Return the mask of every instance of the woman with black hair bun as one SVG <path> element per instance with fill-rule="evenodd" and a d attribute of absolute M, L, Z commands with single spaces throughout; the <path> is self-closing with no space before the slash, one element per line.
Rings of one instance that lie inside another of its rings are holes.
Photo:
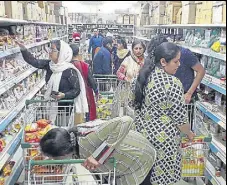
<path fill-rule="evenodd" d="M 60 159 L 68 157 L 70 158 L 74 157 L 75 158 L 86 159 L 82 165 L 91 172 L 98 172 L 103 173 L 113 169 L 113 164 L 109 163 L 107 159 L 114 157 L 116 160 L 116 185 L 140 185 L 144 180 L 151 169 L 156 157 L 156 152 L 150 142 L 141 134 L 133 130 L 135 126 L 131 117 L 125 116 L 124 117 L 120 117 L 101 122 L 98 120 L 84 124 L 89 124 L 89 128 L 88 130 L 80 125 L 71 129 L 67 130 L 63 128 L 54 128 L 45 134 L 40 142 L 40 147 L 43 154 L 55 159 Z M 95 127 L 91 129 L 92 123 Z M 145 184 L 149 185 L 149 183 Z"/>
<path fill-rule="evenodd" d="M 148 46 L 148 56 L 143 67 L 140 71 L 137 79 L 132 85 L 132 92 L 130 95 L 131 101 L 130 101 L 135 109 L 136 114 L 135 122 L 137 131 L 144 134 L 155 148 L 157 152 L 157 158 L 149 176 L 151 184 L 166 185 L 173 184 L 181 180 L 181 154 L 179 149 L 180 145 L 180 132 L 184 133 L 192 140 L 195 134 L 192 132 L 188 123 L 187 110 L 185 104 L 183 86 L 179 79 L 173 76 L 180 65 L 180 48 L 175 44 L 166 42 L 159 44 L 165 39 L 159 36 L 151 40 Z"/>

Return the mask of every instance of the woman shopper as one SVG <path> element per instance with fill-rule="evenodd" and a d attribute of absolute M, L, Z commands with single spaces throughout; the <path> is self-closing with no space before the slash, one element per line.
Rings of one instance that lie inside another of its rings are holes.
<path fill-rule="evenodd" d="M 93 92 L 97 95 L 95 96 L 98 97 L 98 90 L 97 85 L 93 77 L 93 75 L 90 69 L 88 64 L 84 62 L 79 59 L 79 47 L 75 44 L 71 44 L 70 46 L 73 52 L 73 57 L 72 62 L 76 68 L 80 71 L 84 80 L 86 89 L 87 100 L 89 108 L 89 114 L 87 114 L 86 119 L 86 121 L 91 121 L 96 119 L 96 106 L 94 97 Z M 93 88 L 93 91 L 92 90 Z"/>
<path fill-rule="evenodd" d="M 195 134 L 190 129 L 190 125 L 188 124 L 187 113 L 184 98 L 184 93 L 182 84 L 174 75 L 180 65 L 180 48 L 172 43 L 165 42 L 155 48 L 151 41 L 148 48 L 149 54 L 142 69 L 140 71 L 136 82 L 132 84 L 133 93 L 130 96 L 134 106 L 136 114 L 135 122 L 137 131 L 143 134 L 151 143 L 155 148 L 157 152 L 157 158 L 152 168 L 150 175 L 150 180 L 151 184 L 168 185 L 178 182 L 181 178 L 181 154 L 179 149 L 180 145 L 180 131 L 187 135 L 192 140 Z"/>
<path fill-rule="evenodd" d="M 68 44 L 61 40 L 53 40 L 49 49 L 49 55 L 50 59 L 42 60 L 34 58 L 33 56 L 26 48 L 22 43 L 18 42 L 17 43 L 20 47 L 22 55 L 25 61 L 29 64 L 36 68 L 43 69 L 47 70 L 45 79 L 47 84 L 47 90 L 44 95 L 45 99 L 49 99 L 53 98 L 58 100 L 65 99 L 75 99 L 76 113 L 84 113 L 88 112 L 88 107 L 84 82 L 82 77 L 80 73 L 76 67 L 70 63 L 72 58 L 72 50 Z M 53 108 L 59 106 L 61 106 L 56 112 L 60 109 L 64 108 L 70 105 L 70 103 L 61 103 L 56 104 L 54 101 L 51 106 Z M 57 114 L 52 112 L 50 119 L 55 122 Z"/>
<path fill-rule="evenodd" d="M 132 51 L 130 56 L 126 57 L 122 63 L 121 64 L 117 72 L 117 75 L 120 80 L 124 80 L 130 82 L 132 82 L 132 79 L 138 75 L 139 71 L 143 65 L 144 63 L 144 53 L 146 49 L 146 48 L 143 42 L 138 40 L 137 40 L 132 43 Z"/>
<path fill-rule="evenodd" d="M 115 52 L 112 54 L 114 54 L 113 59 L 114 68 L 113 70 L 113 74 L 116 74 L 121 64 L 124 60 L 124 59 L 130 55 L 130 51 L 127 48 L 127 44 L 125 40 L 121 38 L 122 39 L 118 39 L 117 42 L 117 48 Z"/>
<path fill-rule="evenodd" d="M 55 128 L 51 130 L 41 139 L 40 144 L 41 150 L 44 155 L 54 158 L 64 158 L 67 156 L 73 156 L 77 158 L 87 159 L 83 164 L 84 167 L 92 172 L 98 172 L 103 173 L 113 169 L 113 164 L 111 164 L 106 160 L 113 156 L 116 160 L 116 185 L 140 185 L 144 180 L 151 168 L 156 157 L 156 153 L 149 141 L 139 133 L 132 130 L 134 127 L 132 118 L 125 116 L 124 117 L 120 117 L 109 120 L 96 127 L 92 130 L 88 130 L 86 135 L 84 129 L 82 135 L 78 129 L 80 127 L 67 130 L 63 128 Z M 93 124 L 100 122 L 98 120 L 93 122 Z"/>

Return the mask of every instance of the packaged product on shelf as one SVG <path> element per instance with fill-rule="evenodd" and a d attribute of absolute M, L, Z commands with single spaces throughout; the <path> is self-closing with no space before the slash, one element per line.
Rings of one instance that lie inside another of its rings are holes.
<path fill-rule="evenodd" d="M 23 83 L 21 83 L 17 84 L 13 89 L 13 92 L 18 102 L 19 101 L 20 101 L 23 96 L 26 92 L 26 90 Z"/>
<path fill-rule="evenodd" d="M 220 126 L 217 124 L 214 123 L 210 125 L 210 130 L 213 136 L 218 136 L 220 131 Z"/>
<path fill-rule="evenodd" d="M 9 176 L 10 176 L 14 165 L 15 165 L 15 161 L 11 161 L 6 164 L 6 165 L 3 169 L 3 175 L 4 177 Z"/>
<path fill-rule="evenodd" d="M 9 31 L 7 29 L 1 28 L 0 29 L 0 51 L 5 51 L 7 49 L 8 43 Z"/>
<path fill-rule="evenodd" d="M 221 128 L 220 137 L 221 135 L 220 139 L 223 141 L 226 141 L 226 130 L 223 128 Z"/>
<path fill-rule="evenodd" d="M 200 62 L 204 68 L 205 69 L 207 69 L 208 59 L 208 57 L 204 55 L 203 55 L 201 59 L 200 58 Z"/>
<path fill-rule="evenodd" d="M 217 75 L 220 69 L 220 63 L 221 63 L 219 59 L 217 59 L 210 57 L 208 61 L 207 71 L 207 75 L 208 74 L 214 77 L 218 78 L 218 77 Z"/>
<path fill-rule="evenodd" d="M 17 101 L 16 97 L 14 96 L 16 95 L 14 95 L 12 90 L 10 90 L 5 93 L 3 94 L 6 95 L 6 99 L 5 97 L 4 100 L 6 105 L 6 109 L 10 110 L 10 109 L 14 107 Z"/>
<path fill-rule="evenodd" d="M 225 54 L 226 54 L 226 30 L 222 30 L 221 32 L 220 43 L 221 47 L 220 45 L 220 53 Z"/>
<path fill-rule="evenodd" d="M 2 137 L 0 140 L 0 152 L 2 152 L 6 146 L 6 143 L 4 139 Z"/>

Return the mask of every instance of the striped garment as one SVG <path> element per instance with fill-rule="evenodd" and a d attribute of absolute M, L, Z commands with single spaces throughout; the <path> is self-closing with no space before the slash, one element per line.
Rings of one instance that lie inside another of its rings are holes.
<path fill-rule="evenodd" d="M 87 158 L 92 155 L 99 163 L 103 164 L 95 171 L 102 172 L 107 172 L 113 169 L 113 164 L 111 164 L 107 161 L 110 157 L 114 157 L 117 161 L 116 174 L 116 181 L 117 185 L 140 185 L 144 180 L 148 174 L 151 169 L 154 162 L 156 158 L 156 152 L 153 147 L 148 140 L 139 133 L 133 130 L 134 126 L 131 118 L 127 116 L 112 119 L 101 124 L 94 132 L 90 133 L 84 137 L 79 137 L 80 155 L 81 158 Z"/>

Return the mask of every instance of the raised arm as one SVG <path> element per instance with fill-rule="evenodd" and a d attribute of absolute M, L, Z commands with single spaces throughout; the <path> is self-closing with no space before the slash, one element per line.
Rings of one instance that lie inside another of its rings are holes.
<path fill-rule="evenodd" d="M 127 116 L 122 116 L 124 117 L 120 117 L 112 119 L 108 121 L 99 127 L 95 132 L 98 138 L 104 142 L 96 149 L 92 155 L 93 158 L 101 164 L 103 164 L 108 158 L 111 155 L 115 148 L 119 146 L 125 137 L 126 137 L 130 130 L 132 130 L 133 126 L 133 120 L 131 117 Z"/>
<path fill-rule="evenodd" d="M 40 60 L 35 58 L 27 49 L 24 44 L 18 41 L 15 41 L 18 45 L 19 46 L 23 57 L 26 62 L 36 68 L 42 69 L 46 69 L 50 66 L 49 65 L 50 60 Z"/>

